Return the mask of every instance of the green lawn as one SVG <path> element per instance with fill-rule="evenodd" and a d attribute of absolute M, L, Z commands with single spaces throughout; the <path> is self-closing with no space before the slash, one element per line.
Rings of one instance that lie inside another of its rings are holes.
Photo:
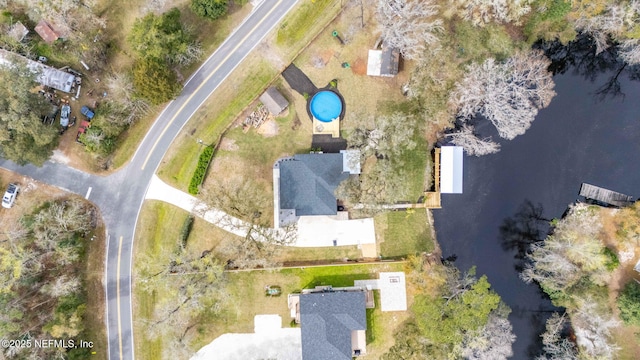
<path fill-rule="evenodd" d="M 164 181 L 178 188 L 186 191 L 196 166 L 202 146 L 196 140 L 201 139 L 207 144 L 217 144 L 225 130 L 245 107 L 261 94 L 264 89 L 278 73 L 268 62 L 254 59 L 250 66 L 240 67 L 233 72 L 228 80 L 219 87 L 210 99 L 204 106 L 200 108 L 185 127 L 184 131 L 180 134 L 165 157 L 165 161 L 159 169 L 158 174 Z M 216 101 L 211 101 L 214 97 Z"/>
<path fill-rule="evenodd" d="M 340 9 L 342 1 L 338 0 L 317 0 L 313 1 L 302 1 L 298 8 L 293 11 L 282 21 L 278 30 L 276 41 L 277 44 L 284 47 L 293 47 L 297 44 L 305 44 L 309 41 L 311 37 L 318 33 L 317 28 L 327 23 L 328 21 L 320 21 L 319 16 L 329 20 L 333 19 Z"/>
<path fill-rule="evenodd" d="M 409 194 L 409 201 L 417 202 L 418 198 L 423 195 L 426 186 L 425 179 L 425 174 L 428 163 L 429 154 L 427 140 L 420 134 L 415 136 L 416 147 L 412 150 L 408 150 L 402 153 L 401 158 L 402 165 L 406 181 L 405 184 L 407 188 L 407 194 Z"/>
<path fill-rule="evenodd" d="M 404 211 L 395 211 L 382 214 L 375 217 L 376 233 L 383 235 L 383 240 L 380 244 L 380 252 L 381 256 L 386 258 L 393 257 L 401 257 L 417 253 L 424 252 L 428 253 L 434 250 L 434 241 L 431 236 L 431 231 L 428 224 L 427 214 L 425 209 L 416 209 L 408 212 Z"/>
<path fill-rule="evenodd" d="M 283 327 L 289 327 L 291 319 L 289 310 L 287 306 L 287 294 L 297 292 L 304 288 L 312 288 L 318 285 L 353 286 L 353 281 L 361 279 L 376 279 L 379 272 L 390 271 L 403 271 L 404 263 L 386 263 L 384 264 L 355 264 L 336 266 L 293 268 L 271 271 L 233 272 L 228 274 L 230 298 L 223 315 L 214 320 L 207 328 L 207 334 L 202 336 L 200 345 L 205 345 L 219 335 L 230 332 L 253 332 L 253 320 L 255 315 L 262 314 L 279 314 L 283 320 Z M 379 298 L 376 294 L 376 308 L 367 311 L 368 334 L 367 341 L 373 341 L 373 346 L 383 347 L 392 344 L 393 329 L 399 324 L 406 314 L 402 313 L 382 313 L 379 307 Z M 268 297 L 264 295 L 264 288 L 268 285 L 279 285 L 282 290 L 282 297 Z"/>
<path fill-rule="evenodd" d="M 157 201 L 146 201 L 142 208 L 136 230 L 136 236 L 134 254 L 144 254 L 148 255 L 152 259 L 156 258 L 160 251 L 168 247 L 177 247 L 180 230 L 185 218 L 189 216 L 187 212 L 171 205 Z M 134 281 L 133 296 L 134 294 L 133 318 L 136 319 L 134 326 L 135 351 L 137 358 L 153 360 L 162 358 L 162 339 L 152 341 L 146 338 L 146 320 L 151 319 L 155 308 L 155 304 L 163 301 L 162 294 L 148 293 L 137 288 Z M 134 280 L 136 275 L 136 259 L 134 255 L 134 265 L 133 273 Z"/>

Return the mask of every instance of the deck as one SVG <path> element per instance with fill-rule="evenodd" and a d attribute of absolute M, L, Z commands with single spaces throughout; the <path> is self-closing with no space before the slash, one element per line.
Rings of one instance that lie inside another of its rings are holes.
<path fill-rule="evenodd" d="M 629 205 L 633 204 L 633 197 L 631 196 L 620 193 L 589 184 L 585 183 L 582 183 L 579 195 L 585 197 L 586 199 L 593 200 L 606 204 L 619 207 L 629 206 Z"/>

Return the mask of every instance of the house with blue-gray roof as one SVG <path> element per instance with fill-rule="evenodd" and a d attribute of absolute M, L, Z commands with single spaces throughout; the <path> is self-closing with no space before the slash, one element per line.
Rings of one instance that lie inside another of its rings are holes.
<path fill-rule="evenodd" d="M 281 227 L 291 224 L 296 223 L 301 216 L 338 215 L 338 204 L 334 192 L 341 182 L 345 180 L 351 175 L 360 174 L 360 155 L 358 151 L 350 150 L 343 150 L 339 153 L 320 153 L 300 154 L 279 159 L 273 166 L 274 188 L 274 227 Z"/>
<path fill-rule="evenodd" d="M 325 290 L 299 294 L 300 324 L 301 330 L 302 360 L 350 360 L 355 356 L 366 355 L 366 331 L 367 327 L 365 291 L 334 291 L 330 287 Z"/>

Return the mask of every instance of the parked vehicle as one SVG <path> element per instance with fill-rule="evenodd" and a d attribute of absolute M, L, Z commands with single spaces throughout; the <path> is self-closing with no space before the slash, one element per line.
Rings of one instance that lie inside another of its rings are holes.
<path fill-rule="evenodd" d="M 94 112 L 88 107 L 87 106 L 84 106 L 81 108 L 81 112 L 90 122 L 94 116 Z"/>
<path fill-rule="evenodd" d="M 61 106 L 60 125 L 65 128 L 70 125 L 69 124 L 69 117 L 71 109 L 69 104 L 65 104 Z"/>
<path fill-rule="evenodd" d="M 10 183 L 3 197 L 2 202 L 2 207 L 6 208 L 10 208 L 14 205 L 16 197 L 19 191 L 19 187 L 17 184 L 11 183 Z"/>
<path fill-rule="evenodd" d="M 89 121 L 83 120 L 80 124 L 76 138 L 76 142 L 81 143 L 83 142 L 80 139 L 81 134 L 83 134 L 85 133 L 87 129 L 91 127 L 91 125 Z"/>

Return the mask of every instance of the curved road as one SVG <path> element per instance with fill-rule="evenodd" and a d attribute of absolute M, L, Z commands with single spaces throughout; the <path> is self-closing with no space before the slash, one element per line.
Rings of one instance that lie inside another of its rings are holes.
<path fill-rule="evenodd" d="M 261 2 L 243 22 L 187 82 L 180 96 L 170 103 L 160 115 L 143 140 L 129 164 L 119 171 L 107 177 L 94 176 L 53 162 L 47 162 L 40 168 L 31 165 L 19 166 L 12 162 L 0 159 L 0 167 L 7 169 L 86 197 L 95 203 L 101 210 L 107 229 L 106 288 L 108 345 L 109 359 L 134 359 L 134 353 L 131 294 L 132 249 L 137 218 L 150 182 L 168 148 L 182 128 L 196 111 L 265 36 L 299 0 L 267 0 Z"/>

